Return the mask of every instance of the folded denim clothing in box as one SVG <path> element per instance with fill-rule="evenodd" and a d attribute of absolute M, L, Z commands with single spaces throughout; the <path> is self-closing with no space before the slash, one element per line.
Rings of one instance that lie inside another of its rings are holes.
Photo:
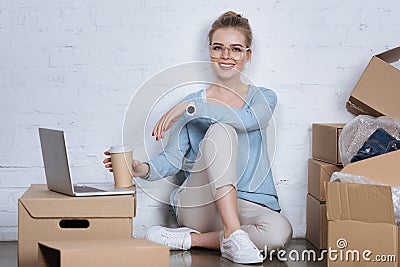
<path fill-rule="evenodd" d="M 350 162 L 354 162 L 365 159 L 375 156 L 394 151 L 400 148 L 400 140 L 398 140 L 381 128 L 378 128 L 364 143 L 362 147 L 358 151 L 356 155 L 352 158 Z"/>

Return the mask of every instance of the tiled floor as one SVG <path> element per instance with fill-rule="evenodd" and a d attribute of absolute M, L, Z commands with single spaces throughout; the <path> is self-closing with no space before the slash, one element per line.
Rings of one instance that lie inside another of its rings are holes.
<path fill-rule="evenodd" d="M 182 267 L 211 267 L 218 266 L 229 267 L 260 266 L 276 267 L 277 266 L 326 266 L 326 261 L 321 262 L 315 261 L 297 261 L 291 260 L 300 255 L 301 260 L 301 252 L 305 250 L 314 249 L 305 239 L 295 239 L 290 242 L 285 250 L 288 253 L 285 255 L 281 255 L 281 258 L 287 258 L 289 261 L 280 261 L 275 257 L 271 262 L 269 258 L 262 264 L 256 264 L 248 265 L 236 264 L 230 261 L 220 257 L 219 251 L 214 251 L 194 249 L 189 251 L 181 252 L 183 251 L 171 251 L 170 256 L 170 266 L 173 267 L 177 266 Z M 17 242 L 0 242 L 0 267 L 17 267 Z M 294 251 L 300 252 L 298 254 Z"/>

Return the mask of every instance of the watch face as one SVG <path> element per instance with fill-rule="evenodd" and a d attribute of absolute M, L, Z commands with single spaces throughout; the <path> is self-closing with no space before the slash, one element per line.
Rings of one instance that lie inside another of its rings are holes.
<path fill-rule="evenodd" d="M 188 106 L 187 111 L 189 114 L 193 114 L 195 111 L 195 107 L 193 106 Z"/>

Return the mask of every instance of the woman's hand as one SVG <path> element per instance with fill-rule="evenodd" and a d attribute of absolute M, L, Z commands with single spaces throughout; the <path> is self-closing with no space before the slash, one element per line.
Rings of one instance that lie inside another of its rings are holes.
<path fill-rule="evenodd" d="M 145 163 L 143 163 L 138 160 L 133 160 L 132 163 L 132 173 L 133 177 L 146 177 L 149 172 L 149 165 Z M 109 158 L 104 159 L 103 162 L 110 172 L 113 172 L 112 166 L 111 157 L 107 157 Z M 104 154 L 108 156 L 110 156 L 110 152 L 109 151 L 105 151 Z"/>
<path fill-rule="evenodd" d="M 152 132 L 152 136 L 155 136 L 157 141 L 163 138 L 164 138 L 164 134 L 167 130 L 171 128 L 172 126 L 179 118 L 185 111 L 189 103 L 189 102 L 185 101 L 180 103 L 176 105 L 162 116 L 158 122 L 156 124 Z"/>
<path fill-rule="evenodd" d="M 103 164 L 105 165 L 105 168 L 108 168 L 109 172 L 113 172 L 112 166 L 111 157 L 109 157 L 103 160 Z M 110 152 L 109 151 L 105 151 L 104 153 L 105 155 L 110 156 Z"/>

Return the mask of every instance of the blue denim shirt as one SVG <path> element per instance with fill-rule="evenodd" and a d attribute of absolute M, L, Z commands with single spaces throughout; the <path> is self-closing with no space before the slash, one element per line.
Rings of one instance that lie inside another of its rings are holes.
<path fill-rule="evenodd" d="M 171 127 L 167 144 L 162 152 L 156 157 L 149 161 L 150 169 L 148 180 L 155 180 L 175 174 L 182 169 L 188 177 L 198 154 L 200 143 L 210 125 L 216 122 L 230 124 L 238 133 L 238 158 L 237 169 L 238 177 L 237 190 L 239 198 L 264 205 L 279 212 L 280 208 L 271 170 L 271 166 L 267 152 L 266 129 L 271 118 L 276 105 L 277 99 L 276 95 L 272 90 L 250 85 L 244 105 L 241 109 L 207 103 L 204 90 L 188 95 L 183 101 L 189 100 L 196 102 L 196 111 L 194 115 L 183 114 Z"/>

